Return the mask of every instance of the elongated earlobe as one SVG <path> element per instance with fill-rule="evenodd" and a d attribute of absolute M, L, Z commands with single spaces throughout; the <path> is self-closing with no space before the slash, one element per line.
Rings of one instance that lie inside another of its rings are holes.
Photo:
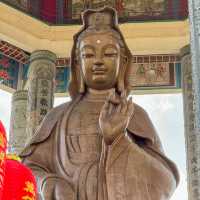
<path fill-rule="evenodd" d="M 119 72 L 117 85 L 117 89 L 119 93 L 121 93 L 126 89 L 125 86 L 125 75 L 128 62 L 128 58 L 127 57 L 123 57 L 122 60 Z"/>
<path fill-rule="evenodd" d="M 79 93 L 83 94 L 84 92 L 85 94 L 85 84 L 81 73 L 80 73 L 80 69 L 79 72 L 80 74 L 79 79 Z"/>
<path fill-rule="evenodd" d="M 81 62 L 77 61 L 76 68 L 77 79 L 78 87 L 78 92 L 82 94 L 85 92 L 85 85 L 82 74 L 81 70 L 80 63 Z"/>

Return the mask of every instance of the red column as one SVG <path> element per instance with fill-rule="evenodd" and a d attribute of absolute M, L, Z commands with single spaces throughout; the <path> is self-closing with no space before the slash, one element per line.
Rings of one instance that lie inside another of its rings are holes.
<path fill-rule="evenodd" d="M 55 23 L 56 21 L 56 0 L 42 0 L 41 5 L 41 17 L 42 19 L 51 23 Z"/>
<path fill-rule="evenodd" d="M 187 17 L 188 15 L 188 1 L 186 0 L 180 0 L 180 9 L 179 14 L 181 18 Z"/>
<path fill-rule="evenodd" d="M 64 0 L 63 7 L 63 16 L 65 20 L 68 18 L 68 0 Z"/>

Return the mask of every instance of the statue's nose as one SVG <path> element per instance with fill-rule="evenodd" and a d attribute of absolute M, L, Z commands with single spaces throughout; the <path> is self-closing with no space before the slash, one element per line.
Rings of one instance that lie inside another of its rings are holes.
<path fill-rule="evenodd" d="M 94 63 L 94 65 L 99 67 L 103 65 L 103 61 L 100 59 L 96 59 Z"/>
<path fill-rule="evenodd" d="M 105 70 L 105 66 L 102 60 L 100 59 L 96 59 L 92 68 L 93 71 L 104 71 Z"/>

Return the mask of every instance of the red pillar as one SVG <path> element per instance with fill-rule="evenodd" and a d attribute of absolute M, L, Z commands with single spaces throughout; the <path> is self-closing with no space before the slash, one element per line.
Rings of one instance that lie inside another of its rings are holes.
<path fill-rule="evenodd" d="M 180 8 L 179 15 L 182 19 L 183 18 L 188 16 L 188 1 L 186 0 L 180 0 Z"/>
<path fill-rule="evenodd" d="M 51 23 L 55 23 L 56 21 L 56 0 L 42 0 L 41 3 L 41 17 L 42 19 Z"/>

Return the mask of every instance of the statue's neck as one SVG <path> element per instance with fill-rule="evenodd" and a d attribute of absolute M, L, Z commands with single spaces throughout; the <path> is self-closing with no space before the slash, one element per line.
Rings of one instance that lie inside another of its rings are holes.
<path fill-rule="evenodd" d="M 113 91 L 114 93 L 115 88 L 113 88 L 105 90 L 97 90 L 89 88 L 87 88 L 87 91 L 85 95 L 85 99 L 91 101 L 102 101 L 104 102 Z"/>

